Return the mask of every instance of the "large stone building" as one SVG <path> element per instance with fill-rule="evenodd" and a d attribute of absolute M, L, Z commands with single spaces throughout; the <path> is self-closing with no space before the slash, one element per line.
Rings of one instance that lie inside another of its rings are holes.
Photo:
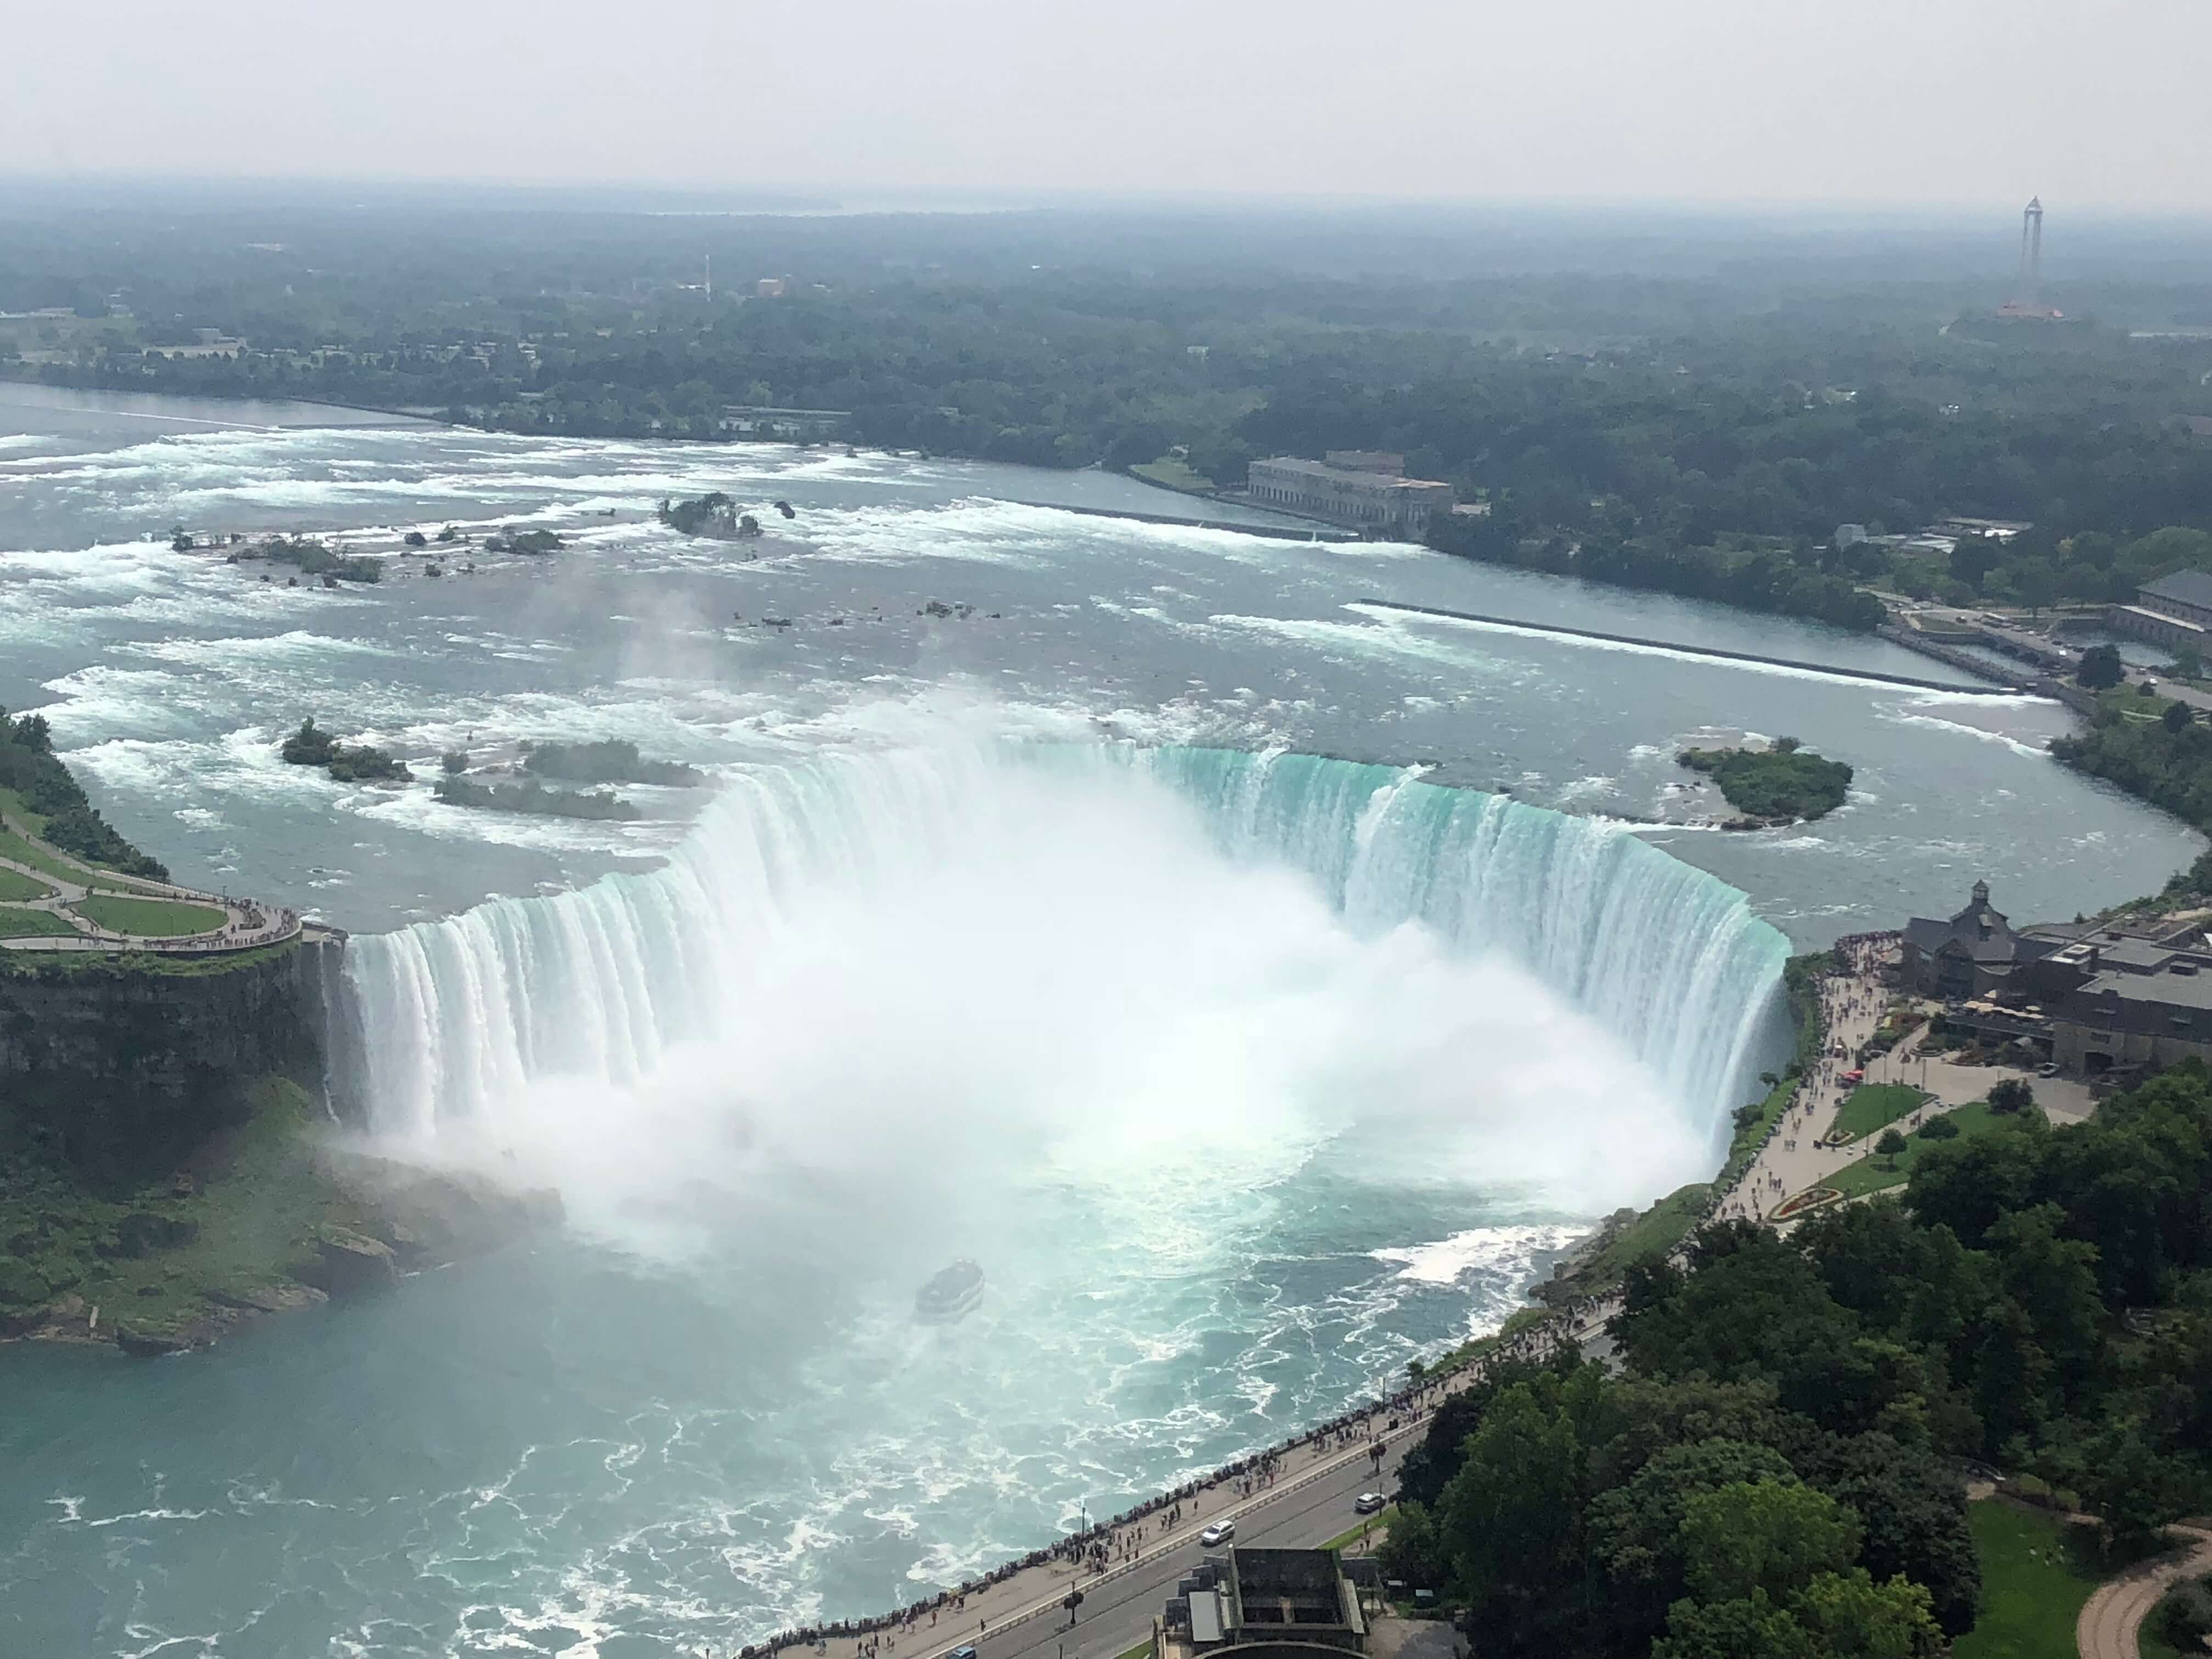
<path fill-rule="evenodd" d="M 1449 512 L 1455 495 L 1449 483 L 1403 477 L 1403 457 L 1366 452 L 1332 452 L 1327 462 L 1282 458 L 1252 462 L 1249 470 L 1248 496 L 1252 502 L 1347 525 L 1418 538 L 1425 533 L 1431 516 Z"/>
<path fill-rule="evenodd" d="M 1972 888 L 1968 906 L 1946 921 L 1916 917 L 1908 921 L 1902 936 L 1901 954 L 1905 983 L 1924 996 L 1966 997 L 1993 988 L 2010 971 L 2019 945 L 2006 917 L 1990 904 L 1988 884 L 1977 880 Z"/>
<path fill-rule="evenodd" d="M 2154 1071 L 2191 1057 L 2212 1061 L 2212 941 L 2203 918 L 2035 925 L 2016 930 L 1990 903 L 1986 883 L 1976 882 L 1969 905 L 1946 921 L 1917 917 L 1906 926 L 1902 948 L 1903 975 L 1908 988 L 1945 1001 L 1945 1021 L 1991 1041 L 2021 1042 L 2068 1071 L 2093 1077 Z"/>
<path fill-rule="evenodd" d="M 2108 616 L 2111 627 L 2172 650 L 2192 649 L 2211 657 L 2212 653 L 2212 573 L 2185 568 L 2138 586 L 2136 603 L 2111 606 Z"/>

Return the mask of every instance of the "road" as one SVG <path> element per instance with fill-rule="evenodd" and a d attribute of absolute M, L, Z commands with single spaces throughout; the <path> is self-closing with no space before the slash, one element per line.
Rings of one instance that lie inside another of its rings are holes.
<path fill-rule="evenodd" d="M 1062 1577 L 1083 1588 L 1085 1599 L 1073 1629 L 1059 1610 L 987 1636 L 977 1644 L 980 1659 L 1113 1659 L 1150 1636 L 1152 1622 L 1183 1576 L 1206 1554 L 1186 1526 L 1182 1537 L 1116 1573 Z M 1243 1547 L 1316 1547 L 1359 1523 L 1352 1502 L 1363 1490 L 1395 1491 L 1397 1454 L 1426 1431 L 1426 1418 L 1395 1437 L 1380 1476 L 1362 1455 L 1300 1486 L 1297 1469 L 1285 1474 L 1275 1487 L 1241 1510 L 1235 1543 Z M 934 1659 L 959 1641 L 973 1639 L 973 1631 L 947 1631 L 941 1625 L 937 1632 L 918 1632 L 917 1638 L 936 1635 L 937 1644 L 912 1649 L 921 1659 Z"/>

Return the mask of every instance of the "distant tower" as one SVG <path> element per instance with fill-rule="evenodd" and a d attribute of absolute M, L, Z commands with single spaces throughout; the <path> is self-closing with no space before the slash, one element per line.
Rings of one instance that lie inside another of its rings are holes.
<path fill-rule="evenodd" d="M 2039 198 L 2033 198 L 2023 211 L 2019 271 L 2014 295 L 1997 307 L 1999 318 L 2054 321 L 2062 320 L 2063 313 L 2043 302 L 2040 264 L 2044 210 Z"/>
<path fill-rule="evenodd" d="M 705 298 L 711 304 L 713 298 L 713 287 L 711 258 L 711 253 L 705 255 L 705 279 L 704 283 Z"/>
<path fill-rule="evenodd" d="M 2038 197 L 2032 199 L 2023 212 L 2021 252 L 2016 297 L 2023 309 L 2033 310 L 2040 307 L 2040 251 L 2044 211 Z"/>

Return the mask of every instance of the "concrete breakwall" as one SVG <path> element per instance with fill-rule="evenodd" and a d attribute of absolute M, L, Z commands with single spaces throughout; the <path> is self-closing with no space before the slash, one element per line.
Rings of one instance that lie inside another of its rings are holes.
<path fill-rule="evenodd" d="M 1849 679 L 1942 691 L 1989 695 L 2002 690 L 2027 690 L 2027 684 L 1941 681 L 1765 654 L 1686 644 L 1677 641 L 1610 633 L 1370 598 L 1359 602 L 1371 607 L 1532 632 L 1661 649 L 1690 656 L 1784 667 Z M 1974 672 L 1985 673 L 1989 671 L 1976 664 Z"/>
<path fill-rule="evenodd" d="M 1231 532 L 1268 538 L 1303 542 L 1344 543 L 1362 541 L 1360 534 L 1315 524 L 1310 527 L 1255 524 L 1218 519 L 1194 519 L 1188 516 L 1144 513 L 1132 510 L 1090 507 L 1053 502 L 1020 502 L 1017 504 L 1083 515 L 1164 526 Z"/>
<path fill-rule="evenodd" d="M 1887 623 L 1876 630 L 1880 636 L 1901 647 L 1990 681 L 2020 690 L 2033 690 L 2039 670 L 2024 665 L 2016 677 L 2008 678 L 2002 671 L 1946 641 L 1931 639 L 1914 630 Z M 1977 635 L 1974 638 L 1986 640 L 1986 636 Z"/>

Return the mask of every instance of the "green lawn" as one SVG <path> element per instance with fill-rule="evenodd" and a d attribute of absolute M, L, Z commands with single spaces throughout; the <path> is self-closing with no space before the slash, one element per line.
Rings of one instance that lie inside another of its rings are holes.
<path fill-rule="evenodd" d="M 0 906 L 0 938 L 55 937 L 70 935 L 76 931 L 64 918 L 49 911 L 21 908 L 9 906 Z"/>
<path fill-rule="evenodd" d="M 1194 471 L 1182 459 L 1171 456 L 1164 456 L 1154 461 L 1133 465 L 1129 469 L 1135 476 L 1179 491 L 1211 493 L 1216 487 L 1212 480 Z"/>
<path fill-rule="evenodd" d="M 208 933 L 222 927 L 226 918 L 223 912 L 212 907 L 169 901 L 96 894 L 79 902 L 74 908 L 99 925 L 117 932 L 144 937 L 170 937 Z"/>
<path fill-rule="evenodd" d="M 0 903 L 51 897 L 55 890 L 48 884 L 13 869 L 0 866 Z"/>
<path fill-rule="evenodd" d="M 1851 1197 L 1899 1185 L 1906 1180 L 1916 1160 L 1930 1146 L 1937 1144 L 1917 1132 L 1906 1137 L 1906 1151 L 1893 1160 L 1873 1154 L 1820 1182 Z M 1991 1113 L 1986 1103 L 1976 1102 L 1960 1107 L 1946 1115 L 1958 1127 L 1963 1139 L 1990 1132 L 2005 1120 Z"/>
<path fill-rule="evenodd" d="M 2077 1565 L 2067 1548 L 2069 1527 L 2055 1516 L 1992 1499 L 1970 1504 L 1969 1516 L 1983 1577 L 1984 1607 L 1976 1628 L 1954 1644 L 1953 1659 L 2075 1659 L 2075 1625 L 2081 1608 L 2096 1587 L 2099 1578 Z"/>
<path fill-rule="evenodd" d="M 1838 1109 L 1830 1132 L 1856 1139 L 1875 1132 L 1907 1115 L 1920 1106 L 1927 1097 L 1920 1089 L 1900 1084 L 1867 1084 L 1851 1091 Z"/>
<path fill-rule="evenodd" d="M 67 882 L 103 890 L 134 891 L 131 878 L 111 872 L 96 872 L 69 864 L 40 844 L 33 843 L 10 830 L 0 829 L 0 855 Z"/>
<path fill-rule="evenodd" d="M 67 862 L 42 844 L 35 844 L 10 831 L 0 829 L 0 854 L 70 883 L 88 885 L 95 890 L 129 892 L 143 890 L 137 878 L 98 866 Z M 18 792 L 0 788 L 0 806 L 13 821 L 25 824 L 33 836 L 43 834 L 46 822 L 43 816 L 32 811 Z"/>
<path fill-rule="evenodd" d="M 1696 1183 L 1679 1188 L 1664 1197 L 1636 1218 L 1589 1261 L 1584 1280 L 1591 1286 L 1617 1283 L 1629 1266 L 1669 1255 L 1697 1224 L 1712 1188 L 1706 1183 Z"/>
<path fill-rule="evenodd" d="M 85 879 L 85 872 L 70 867 L 42 847 L 27 841 L 9 830 L 0 829 L 0 856 L 64 880 L 82 884 Z"/>

